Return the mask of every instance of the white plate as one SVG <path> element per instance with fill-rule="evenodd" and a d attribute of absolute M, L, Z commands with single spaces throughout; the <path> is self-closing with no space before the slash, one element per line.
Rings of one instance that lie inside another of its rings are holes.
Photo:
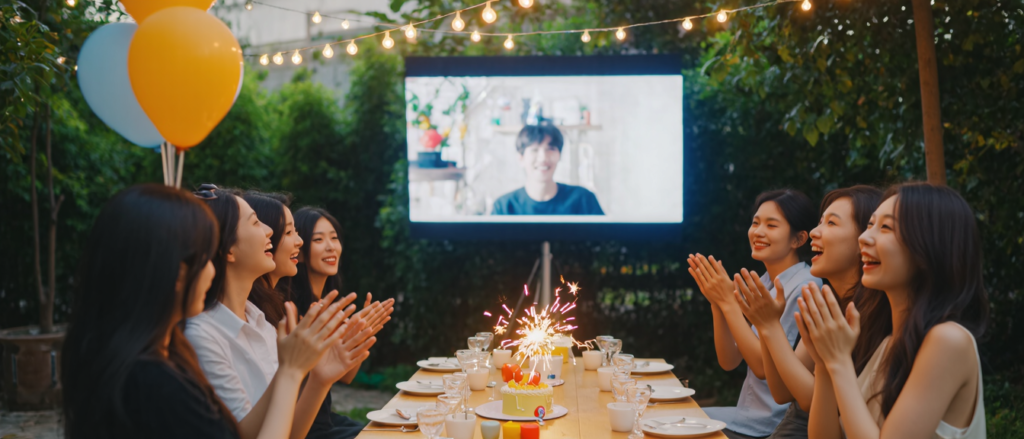
<path fill-rule="evenodd" d="M 687 417 L 679 416 L 669 416 L 650 419 L 644 419 L 641 423 L 643 432 L 654 436 L 670 438 L 682 438 L 702 436 L 719 431 L 727 427 L 725 422 L 704 418 Z M 682 422 L 685 425 L 659 426 L 655 427 L 655 422 L 651 421 L 657 421 L 669 423 L 678 423 Z"/>
<path fill-rule="evenodd" d="M 397 426 L 417 426 L 417 420 L 415 414 L 418 410 L 424 407 L 434 407 L 436 403 L 428 404 L 402 404 L 392 407 L 370 412 L 366 416 L 368 420 L 384 425 Z M 400 408 L 404 411 L 413 414 L 412 418 L 408 420 L 399 417 L 395 411 L 396 408 Z"/>
<path fill-rule="evenodd" d="M 499 400 L 482 404 L 475 409 L 476 414 L 485 418 L 498 420 L 511 421 L 518 421 L 520 422 L 537 420 L 533 417 L 523 417 L 506 415 L 502 413 L 502 406 L 503 402 Z M 568 409 L 553 403 L 551 412 L 545 415 L 544 420 L 549 420 L 559 418 L 568 414 Z"/>
<path fill-rule="evenodd" d="M 695 391 L 691 388 L 680 387 L 678 386 L 673 387 L 667 386 L 651 386 L 652 390 L 651 401 L 669 401 L 682 399 L 694 395 Z"/>
<path fill-rule="evenodd" d="M 425 370 L 435 372 L 460 372 L 462 369 L 456 358 L 433 357 L 416 362 L 417 366 Z"/>
<path fill-rule="evenodd" d="M 412 395 L 429 396 L 434 396 L 444 394 L 443 384 L 442 380 L 417 380 L 423 382 L 410 381 L 400 382 L 396 384 L 396 387 L 401 390 Z"/>
<path fill-rule="evenodd" d="M 631 373 L 640 375 L 664 373 L 674 369 L 674 365 L 666 363 L 660 363 L 650 362 L 647 366 L 642 368 L 638 367 L 632 370 Z"/>

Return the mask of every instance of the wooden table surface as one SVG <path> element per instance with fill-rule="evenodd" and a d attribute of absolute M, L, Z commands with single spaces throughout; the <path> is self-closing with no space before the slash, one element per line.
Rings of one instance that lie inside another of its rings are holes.
<path fill-rule="evenodd" d="M 554 404 L 567 407 L 569 414 L 561 418 L 545 421 L 545 426 L 541 428 L 541 439 L 581 438 L 592 439 L 625 439 L 629 433 L 612 432 L 607 415 L 607 404 L 613 401 L 612 392 L 600 392 L 597 383 L 597 371 L 584 371 L 582 360 L 575 365 L 570 363 L 563 365 L 562 378 L 566 384 L 554 388 Z M 692 398 L 686 398 L 679 403 L 650 406 L 644 412 L 645 419 L 669 416 L 707 417 Z M 402 438 L 413 439 L 424 436 L 421 432 L 409 433 L 390 431 L 371 431 L 376 428 L 395 428 L 371 422 L 357 438 L 363 439 L 384 438 Z M 416 404 L 433 404 L 437 396 L 416 396 L 400 391 L 383 409 L 389 409 Z M 656 375 L 634 375 L 639 383 L 665 386 L 682 387 L 675 375 L 670 372 Z M 488 389 L 471 392 L 469 407 L 475 407 L 487 403 L 495 389 Z M 409 381 L 432 379 L 440 381 L 443 373 L 429 372 L 421 369 L 412 376 Z M 492 369 L 489 381 L 497 381 L 501 386 L 500 371 Z M 487 419 L 479 416 L 473 439 L 481 438 L 479 423 Z M 701 437 L 711 439 L 726 439 L 721 431 Z M 637 359 L 637 361 L 648 360 L 654 362 L 664 362 L 664 359 Z M 500 401 L 500 391 L 494 396 Z"/>

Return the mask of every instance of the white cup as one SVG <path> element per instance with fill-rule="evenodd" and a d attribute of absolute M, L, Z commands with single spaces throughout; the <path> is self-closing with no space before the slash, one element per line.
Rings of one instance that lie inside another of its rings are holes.
<path fill-rule="evenodd" d="M 477 369 L 472 369 L 467 371 L 469 387 L 472 391 L 484 390 L 486 388 L 490 371 L 486 368 L 479 368 Z"/>
<path fill-rule="evenodd" d="M 512 350 L 497 349 L 492 350 L 492 358 L 494 367 L 499 369 L 503 366 L 511 361 L 512 354 Z"/>
<path fill-rule="evenodd" d="M 636 411 L 631 403 L 614 402 L 607 405 L 609 416 L 608 416 L 612 430 L 618 432 L 628 432 L 632 431 Z"/>
<path fill-rule="evenodd" d="M 601 367 L 602 360 L 604 354 L 599 351 L 584 351 L 582 354 L 585 370 L 596 370 Z"/>
<path fill-rule="evenodd" d="M 601 391 L 609 392 L 612 391 L 611 379 L 614 372 L 614 367 L 601 367 L 597 369 L 598 377 L 598 386 Z"/>
<path fill-rule="evenodd" d="M 445 423 L 446 436 L 456 439 L 473 439 L 476 426 L 476 416 L 473 414 L 452 414 L 446 416 Z"/>

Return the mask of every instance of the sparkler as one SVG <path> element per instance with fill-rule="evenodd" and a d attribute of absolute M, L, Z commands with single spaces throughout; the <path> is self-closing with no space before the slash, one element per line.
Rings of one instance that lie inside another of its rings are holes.
<path fill-rule="evenodd" d="M 561 295 L 562 287 L 556 288 L 554 292 L 555 300 L 547 307 L 542 307 L 539 311 L 536 304 L 524 311 L 525 316 L 515 319 L 520 326 L 513 332 L 520 337 L 507 339 L 500 343 L 501 348 L 507 349 L 517 345 L 518 355 L 523 363 L 532 358 L 548 356 L 555 349 L 554 340 L 560 337 L 568 337 L 573 343 L 577 343 L 572 337 L 571 332 L 578 327 L 572 323 L 576 318 L 565 315 L 575 308 L 579 290 L 578 283 L 565 283 L 563 277 L 562 282 L 568 287 L 571 297 L 564 301 Z M 505 334 L 515 312 L 505 304 L 501 305 L 507 315 L 499 315 L 494 328 L 495 335 Z M 524 295 L 529 296 L 528 288 L 524 285 Z M 489 312 L 484 314 L 490 316 Z"/>

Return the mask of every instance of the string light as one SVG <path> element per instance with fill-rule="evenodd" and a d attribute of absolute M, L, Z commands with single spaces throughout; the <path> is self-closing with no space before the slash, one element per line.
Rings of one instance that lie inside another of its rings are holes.
<path fill-rule="evenodd" d="M 533 0 L 518 0 L 519 4 L 524 8 L 530 8 L 533 4 Z"/>
<path fill-rule="evenodd" d="M 251 11 L 252 10 L 254 5 L 252 0 L 247 0 L 244 6 L 247 11 Z"/>
<path fill-rule="evenodd" d="M 327 58 L 332 58 L 334 54 L 333 50 L 330 46 L 330 44 L 326 44 L 322 52 L 323 56 Z"/>
<path fill-rule="evenodd" d="M 390 37 L 390 33 L 391 32 L 387 31 L 383 40 L 382 41 L 382 45 L 385 49 L 389 49 L 393 48 L 395 44 L 394 40 Z"/>
<path fill-rule="evenodd" d="M 474 30 L 470 37 L 473 42 L 480 42 L 481 40 L 481 36 L 479 32 L 475 30 Z"/>
<path fill-rule="evenodd" d="M 457 32 L 462 31 L 465 27 L 465 23 L 461 16 L 461 11 L 457 11 L 454 19 L 451 25 L 452 29 Z"/>
<path fill-rule="evenodd" d="M 270 63 L 269 57 L 267 54 L 263 54 L 259 59 L 259 63 L 264 66 L 266 66 Z"/>
<path fill-rule="evenodd" d="M 615 33 L 616 38 L 621 41 L 625 39 L 626 37 L 626 33 L 624 29 L 620 27 Z"/>
<path fill-rule="evenodd" d="M 812 7 L 812 5 L 809 0 L 804 0 L 804 1 L 801 5 L 801 9 L 805 11 L 809 11 Z"/>
<path fill-rule="evenodd" d="M 316 11 L 312 17 L 311 19 L 313 23 L 317 24 L 321 23 L 322 19 L 322 17 L 318 11 Z"/>
<path fill-rule="evenodd" d="M 57 58 L 57 62 L 60 64 L 64 64 L 64 63 L 66 60 L 66 58 L 62 56 L 61 56 Z"/>
<path fill-rule="evenodd" d="M 495 22 L 497 19 L 497 14 L 491 6 L 491 2 L 487 2 L 485 8 L 482 13 L 481 16 L 484 21 L 489 24 Z"/>
<path fill-rule="evenodd" d="M 722 10 L 717 15 L 717 21 L 721 23 L 725 23 L 727 21 L 728 17 L 726 11 Z"/>
<path fill-rule="evenodd" d="M 291 56 L 291 61 L 296 65 L 300 64 L 302 61 L 302 57 L 298 50 L 295 50 L 292 57 Z"/>
<path fill-rule="evenodd" d="M 682 27 L 686 30 L 691 30 L 693 26 L 693 25 L 689 18 L 686 18 L 682 24 Z"/>
<path fill-rule="evenodd" d="M 342 20 L 341 27 L 346 30 L 349 29 L 350 25 L 350 23 L 348 19 Z"/>
<path fill-rule="evenodd" d="M 346 48 L 347 53 L 350 55 L 356 55 L 358 52 L 358 46 L 356 45 L 354 40 L 350 42 Z"/>
<path fill-rule="evenodd" d="M 283 55 L 280 51 L 273 56 L 273 62 L 277 65 L 282 65 L 284 61 Z"/>
<path fill-rule="evenodd" d="M 503 45 L 506 49 L 511 50 L 515 47 L 515 44 L 512 38 L 512 35 L 508 35 L 507 39 L 506 40 Z"/>
<path fill-rule="evenodd" d="M 412 23 L 411 23 L 405 27 L 405 31 L 404 31 L 406 38 L 410 40 L 414 40 L 417 36 L 417 32 Z"/>
<path fill-rule="evenodd" d="M 581 41 L 584 43 L 588 43 L 591 39 L 591 35 L 590 37 L 589 31 L 585 30 L 582 36 L 581 37 Z"/>
<path fill-rule="evenodd" d="M 76 0 L 66 0 L 66 4 L 67 3 L 69 7 L 74 7 L 76 3 Z"/>

